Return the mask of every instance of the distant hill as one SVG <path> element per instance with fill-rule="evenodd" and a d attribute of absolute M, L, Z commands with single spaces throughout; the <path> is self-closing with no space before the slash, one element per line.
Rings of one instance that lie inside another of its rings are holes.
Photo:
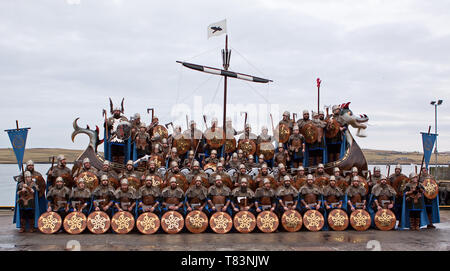
<path fill-rule="evenodd" d="M 369 164 L 412 164 L 410 163 L 420 164 L 423 154 L 419 152 L 405 152 L 382 150 L 362 149 L 363 152 Z M 36 163 L 47 163 L 51 162 L 51 156 L 56 156 L 60 154 L 64 154 L 68 162 L 73 162 L 84 150 L 76 150 L 56 148 L 32 148 L 25 151 L 24 162 L 25 162 L 31 159 Z M 7 164 L 16 164 L 16 159 L 13 150 L 10 148 L 0 148 L 0 163 Z M 450 164 L 450 152 L 444 152 L 439 154 L 438 159 L 438 164 Z M 434 163 L 434 154 L 431 159 L 431 163 Z M 104 154 L 101 151 L 100 154 Z"/>

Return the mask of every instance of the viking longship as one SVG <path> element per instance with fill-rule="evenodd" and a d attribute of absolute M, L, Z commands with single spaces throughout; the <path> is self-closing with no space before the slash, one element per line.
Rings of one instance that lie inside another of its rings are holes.
<path fill-rule="evenodd" d="M 90 139 L 89 144 L 82 154 L 76 159 L 75 163 L 74 170 L 80 165 L 82 160 L 87 157 L 89 158 L 93 167 L 101 169 L 104 160 L 111 160 L 111 145 L 122 144 L 125 153 L 123 163 L 118 163 L 112 160 L 112 166 L 117 172 L 124 168 L 124 164 L 128 159 L 137 160 L 136 153 L 136 147 L 130 137 L 131 123 L 120 122 L 112 127 L 113 131 L 116 136 L 116 142 L 111 142 L 111 134 L 109 134 L 106 126 L 103 140 L 99 141 L 99 129 L 93 130 L 86 128 L 81 128 L 78 124 L 78 117 L 73 122 L 72 142 L 78 134 L 84 133 L 88 135 Z M 223 129 L 223 134 L 227 134 L 226 128 L 227 78 L 233 78 L 263 84 L 273 82 L 272 80 L 228 70 L 230 63 L 231 50 L 228 49 L 228 34 L 225 39 L 225 47 L 222 51 L 223 65 L 223 69 L 216 68 L 182 61 L 175 61 L 185 67 L 193 70 L 220 76 L 224 77 Z M 331 174 L 334 167 L 338 167 L 344 171 L 349 170 L 353 167 L 357 167 L 361 173 L 367 170 L 367 162 L 363 153 L 349 129 L 345 129 L 343 133 L 341 145 L 340 157 L 335 161 L 324 161 L 326 171 Z M 349 103 L 343 103 L 340 107 L 341 111 L 340 115 L 347 125 L 358 129 L 358 134 L 367 127 L 364 123 L 368 121 L 367 115 L 356 116 L 349 108 Z M 324 139 L 332 134 L 336 134 L 339 128 L 336 122 L 331 121 L 326 134 L 311 129 L 306 131 L 302 131 L 305 135 L 306 142 L 312 141 L 317 141 L 318 135 L 322 135 Z M 278 142 L 284 143 L 289 135 L 289 131 L 285 128 L 277 126 L 274 130 L 274 135 Z M 183 149 L 184 154 L 190 148 L 189 139 L 177 138 L 174 131 L 172 136 L 177 144 L 180 140 L 186 143 Z M 159 129 L 158 133 L 165 138 L 169 137 L 166 129 L 161 125 L 157 125 L 153 130 Z M 97 148 L 100 143 L 105 143 L 105 155 L 103 156 L 97 152 Z M 163 161 L 159 161 L 158 166 L 162 167 L 166 166 Z M 240 142 L 244 145 L 247 144 L 249 148 L 254 148 L 247 142 Z M 310 170 L 315 170 L 315 166 L 309 166 L 304 163 Z M 122 112 L 123 110 L 123 99 L 122 101 Z M 327 155 L 324 150 L 324 157 Z M 181 132 L 179 137 L 183 137 Z M 305 125 L 307 130 L 309 126 Z M 229 147 L 223 144 L 223 147 Z M 280 131 L 279 135 L 276 131 Z"/>

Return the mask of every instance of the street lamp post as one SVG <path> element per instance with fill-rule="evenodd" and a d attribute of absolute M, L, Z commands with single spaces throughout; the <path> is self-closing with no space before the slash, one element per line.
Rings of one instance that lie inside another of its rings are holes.
<path fill-rule="evenodd" d="M 435 132 L 436 136 L 435 145 L 435 178 L 437 181 L 437 163 L 438 157 L 437 140 L 437 107 L 443 103 L 443 100 L 439 100 L 435 101 L 431 101 L 431 103 L 429 103 L 435 107 Z"/>

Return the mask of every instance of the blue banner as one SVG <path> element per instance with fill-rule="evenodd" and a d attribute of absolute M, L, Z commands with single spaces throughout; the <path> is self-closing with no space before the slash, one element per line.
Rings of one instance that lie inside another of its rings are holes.
<path fill-rule="evenodd" d="M 433 152 L 433 148 L 436 140 L 437 134 L 427 133 L 421 133 L 422 135 L 423 145 L 424 155 L 424 159 L 427 170 L 428 168 L 428 167 L 432 152 Z"/>
<path fill-rule="evenodd" d="M 4 130 L 7 132 L 11 142 L 17 161 L 19 167 L 19 171 L 21 171 L 25 149 L 26 140 L 28 131 L 31 128 L 21 128 L 19 129 L 14 129 Z"/>

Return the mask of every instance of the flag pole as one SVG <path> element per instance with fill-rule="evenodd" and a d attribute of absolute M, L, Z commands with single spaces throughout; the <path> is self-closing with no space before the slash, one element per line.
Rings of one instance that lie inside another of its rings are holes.
<path fill-rule="evenodd" d="M 224 103 L 223 122 L 223 128 L 225 136 L 226 138 L 226 116 L 227 96 L 227 77 L 225 74 L 224 79 Z M 224 70 L 228 70 L 229 65 L 229 61 L 228 42 L 228 36 L 226 33 L 225 44 L 225 49 L 226 50 L 222 51 L 223 57 L 223 64 Z"/>

